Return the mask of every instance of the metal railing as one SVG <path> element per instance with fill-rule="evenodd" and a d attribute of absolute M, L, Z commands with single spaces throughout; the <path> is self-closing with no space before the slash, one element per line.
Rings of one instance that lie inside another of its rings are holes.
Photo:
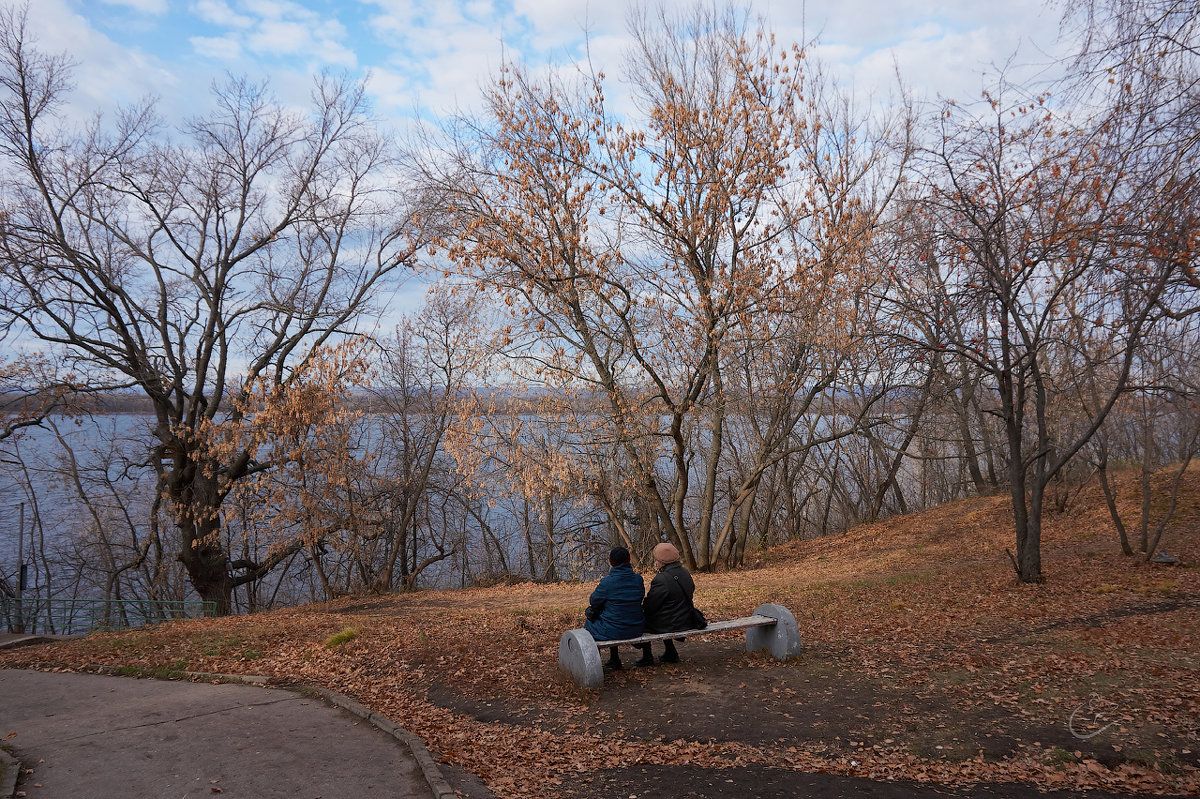
<path fill-rule="evenodd" d="M 59 635 L 85 635 L 98 630 L 118 630 L 145 626 L 175 619 L 206 617 L 215 616 L 217 603 L 210 601 L 63 599 L 0 597 L 0 621 L 8 632 Z"/>

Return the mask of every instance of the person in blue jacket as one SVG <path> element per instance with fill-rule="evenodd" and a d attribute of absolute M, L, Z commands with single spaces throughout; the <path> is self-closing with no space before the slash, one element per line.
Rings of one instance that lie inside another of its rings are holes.
<path fill-rule="evenodd" d="M 602 578 L 590 597 L 584 627 L 597 641 L 619 640 L 639 637 L 642 633 L 644 620 L 642 605 L 645 590 L 643 578 L 632 569 L 629 552 L 625 547 L 617 546 L 609 552 L 610 573 Z M 608 666 L 615 669 L 623 668 L 615 645 L 611 646 Z"/>

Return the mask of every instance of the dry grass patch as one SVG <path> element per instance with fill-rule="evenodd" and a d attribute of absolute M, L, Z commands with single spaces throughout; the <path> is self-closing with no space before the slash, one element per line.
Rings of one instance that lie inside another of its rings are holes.
<path fill-rule="evenodd" d="M 807 647 L 803 655 L 786 663 L 744 654 L 734 633 L 689 639 L 681 666 L 611 674 L 602 692 L 582 691 L 556 671 L 557 643 L 563 630 L 580 625 L 591 584 L 522 585 L 364 597 L 235 618 L 197 620 L 0 653 L 0 666 L 49 661 L 70 668 L 101 663 L 143 671 L 172 670 L 263 674 L 281 682 L 306 682 L 346 693 L 420 734 L 438 755 L 481 776 L 500 797 L 537 796 L 569 775 L 593 774 L 615 763 L 730 768 L 757 764 L 953 784 L 974 781 L 1020 781 L 1042 786 L 1184 793 L 1200 792 L 1196 718 L 1200 718 L 1200 569 L 1143 566 L 1120 554 L 1098 494 L 1083 492 L 1076 511 L 1049 520 L 1044 541 L 1045 584 L 1018 585 L 1008 563 L 1010 510 L 1004 497 L 973 499 L 863 527 L 831 539 L 793 542 L 757 557 L 753 569 L 697 576 L 697 602 L 713 620 L 744 615 L 763 602 L 781 603 L 795 612 Z M 1200 564 L 1200 478 L 1189 473 L 1177 518 L 1164 545 L 1188 564 Z M 1085 740 L 1072 735 L 1070 724 L 1085 734 L 1111 722 L 1105 733 Z M 673 702 L 649 702 L 652 696 L 676 696 Z"/>

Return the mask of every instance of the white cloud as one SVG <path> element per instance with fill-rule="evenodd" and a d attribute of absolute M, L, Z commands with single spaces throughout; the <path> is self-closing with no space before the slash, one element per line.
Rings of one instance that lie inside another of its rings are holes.
<path fill-rule="evenodd" d="M 358 67 L 357 54 L 341 44 L 330 39 L 321 39 L 316 42 L 314 52 L 321 63 L 341 66 L 349 69 Z"/>
<path fill-rule="evenodd" d="M 293 54 L 307 51 L 312 46 L 308 27 L 298 22 L 288 22 L 277 20 L 268 20 L 259 24 L 254 33 L 249 36 L 248 45 L 252 50 L 275 54 Z"/>
<path fill-rule="evenodd" d="M 579 39 L 585 30 L 601 34 L 624 34 L 630 3 L 624 0 L 609 0 L 603 3 L 592 0 L 562 0 L 549 4 L 541 0 L 514 0 L 514 9 L 516 14 L 528 20 L 540 37 L 556 41 L 560 47 L 566 41 Z"/>
<path fill-rule="evenodd" d="M 177 84 L 175 76 L 161 61 L 141 51 L 122 47 L 93 27 L 64 0 L 40 0 L 30 5 L 28 24 L 38 49 L 48 53 L 67 53 L 78 65 L 73 74 L 75 90 L 67 107 L 72 114 L 86 116 L 96 112 L 111 112 L 117 105 L 129 103 L 148 95 L 160 95 L 171 92 Z"/>
<path fill-rule="evenodd" d="M 803 42 L 820 33 L 820 45 L 814 52 L 825 66 L 860 98 L 888 93 L 896 88 L 896 66 L 907 88 L 918 97 L 946 96 L 970 100 L 978 97 L 985 73 L 994 76 L 997 67 L 1010 63 L 1010 68 L 1029 76 L 1060 59 L 1062 47 L 1058 42 L 1058 13 L 1040 0 L 1006 0 L 1001 4 L 919 0 L 839 0 L 811 0 L 806 4 L 770 3 L 771 24 L 781 42 Z"/>
<path fill-rule="evenodd" d="M 276 19 L 262 21 L 246 39 L 247 48 L 257 53 L 275 55 L 312 56 L 325 63 L 349 67 L 354 67 L 357 63 L 356 55 L 336 40 L 344 37 L 344 30 L 336 22 L 316 22 L 312 19 L 301 21 Z"/>
<path fill-rule="evenodd" d="M 821 43 L 808 52 L 825 63 L 854 63 L 861 59 L 866 51 L 862 47 L 849 44 L 825 44 Z"/>
<path fill-rule="evenodd" d="M 751 13 L 764 15 L 782 47 L 794 41 L 804 43 L 820 32 L 821 44 L 813 53 L 827 71 L 861 98 L 895 92 L 897 64 L 905 83 L 917 96 L 950 95 L 978 96 L 981 74 L 1018 52 L 1043 61 L 1042 49 L 1051 47 L 1057 37 L 1057 17 L 1038 0 L 1008 0 L 1001 6 L 945 0 L 809 0 L 804 5 L 787 0 L 759 0 Z M 618 83 L 630 39 L 626 26 L 633 0 L 512 0 L 511 7 L 488 0 L 363 0 L 372 10 L 371 26 L 388 52 L 372 65 L 408 79 L 404 82 L 446 106 L 478 104 L 478 86 L 488 80 L 503 58 L 523 60 L 536 69 L 548 60 L 567 65 L 573 59 L 590 58 L 592 67 L 609 75 L 609 99 L 618 109 L 627 102 Z M 396 104 L 400 83 L 392 79 L 379 95 Z"/>
<path fill-rule="evenodd" d="M 265 56 L 274 59 L 298 59 L 304 62 L 355 69 L 359 61 L 357 54 L 347 43 L 347 31 L 341 22 L 290 0 L 234 0 L 233 4 L 224 0 L 197 0 L 190 5 L 191 12 L 205 22 L 224 29 L 224 35 L 219 37 L 196 37 L 191 40 L 196 51 L 205 56 L 231 58 L 242 56 Z"/>
<path fill-rule="evenodd" d="M 383 50 L 380 63 L 373 65 L 380 84 L 374 90 L 380 99 L 392 106 L 412 105 L 418 85 L 422 99 L 434 105 L 434 113 L 479 105 L 481 85 L 493 77 L 503 60 L 524 61 L 536 70 L 548 60 L 567 65 L 588 52 L 584 44 L 585 30 L 591 33 L 590 53 L 615 76 L 626 39 L 623 33 L 627 0 L 598 3 L 593 0 L 559 0 L 555 2 L 516 0 L 510 9 L 492 0 L 413 2 L 409 0 L 371 0 L 370 26 Z M 406 103 L 398 96 L 401 76 L 412 87 Z"/>
<path fill-rule="evenodd" d="M 158 16 L 166 15 L 168 9 L 167 0 L 101 0 L 106 5 L 110 5 L 124 7 L 138 12 Z"/>
<path fill-rule="evenodd" d="M 618 112 L 630 110 L 620 77 L 630 38 L 625 27 L 633 0 L 102 0 L 35 0 L 30 11 L 47 50 L 67 50 L 85 67 L 76 73 L 81 92 L 98 106 L 152 92 L 186 110 L 197 101 L 214 74 L 229 69 L 259 80 L 269 72 L 273 86 L 307 90 L 309 70 L 326 65 L 373 71 L 372 92 L 384 113 L 409 114 L 419 100 L 441 112 L 457 106 L 478 107 L 481 87 L 494 75 L 503 58 L 525 61 L 536 74 L 550 61 L 569 67 L 572 60 L 591 57 L 591 67 L 608 74 L 607 99 Z M 1056 58 L 1057 14 L 1038 0 L 1007 0 L 1002 4 L 965 3 L 952 0 L 755 0 L 752 14 L 764 14 L 781 47 L 822 33 L 822 44 L 812 53 L 860 97 L 885 94 L 895 88 L 894 64 L 898 63 L 907 86 L 918 96 L 978 97 L 981 74 L 993 64 L 1003 64 L 1020 48 L 1018 59 L 1031 67 Z M 153 32 L 133 31 L 129 15 L 116 13 L 115 6 L 168 15 L 152 19 Z M 123 27 L 110 33 L 124 48 L 103 34 L 117 22 Z M 686 9 L 691 2 L 682 0 L 668 9 Z"/>
<path fill-rule="evenodd" d="M 243 4 L 248 12 L 267 19 L 283 19 L 289 17 L 307 17 L 316 18 L 317 14 L 304 6 L 289 0 L 243 0 Z"/>
<path fill-rule="evenodd" d="M 226 3 L 221 0 L 200 0 L 192 5 L 192 12 L 204 21 L 217 26 L 243 29 L 251 27 L 254 22 L 253 18 L 236 12 Z"/>
<path fill-rule="evenodd" d="M 489 18 L 493 16 L 495 12 L 495 8 L 491 0 L 469 0 L 464 3 L 463 10 L 464 15 L 471 18 Z"/>
<path fill-rule="evenodd" d="M 204 57 L 224 61 L 232 61 L 240 57 L 242 50 L 240 44 L 234 39 L 227 37 L 191 37 L 189 41 L 196 53 Z"/>
<path fill-rule="evenodd" d="M 926 21 L 914 27 L 910 34 L 910 38 L 921 39 L 925 40 L 938 38 L 944 36 L 946 32 L 945 28 L 939 23 L 932 21 Z"/>
<path fill-rule="evenodd" d="M 373 68 L 367 86 L 370 94 L 375 100 L 376 105 L 382 108 L 385 113 L 389 110 L 407 114 L 414 100 L 414 96 L 418 88 L 409 74 L 386 68 Z"/>
<path fill-rule="evenodd" d="M 380 10 L 375 13 L 369 15 L 370 28 L 375 31 L 377 36 L 386 34 L 403 36 L 416 25 L 417 15 L 413 3 L 408 0 L 375 0 L 369 4 Z"/>

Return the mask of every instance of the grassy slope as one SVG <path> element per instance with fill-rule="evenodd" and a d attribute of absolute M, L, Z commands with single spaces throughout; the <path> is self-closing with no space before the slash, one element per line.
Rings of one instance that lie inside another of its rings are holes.
<path fill-rule="evenodd" d="M 567 773 L 592 773 L 612 763 L 682 763 L 719 766 L 782 762 L 794 768 L 943 782 L 1013 780 L 1044 785 L 1187 793 L 1199 792 L 1200 644 L 1200 474 L 1193 469 L 1162 547 L 1183 558 L 1188 568 L 1140 566 L 1121 556 L 1098 491 L 1084 491 L 1068 513 L 1047 520 L 1044 542 L 1045 585 L 1017 585 L 1004 548 L 1011 548 L 1010 510 L 1005 498 L 977 498 L 855 529 L 837 538 L 792 543 L 759 555 L 744 571 L 697 576 L 698 603 L 712 619 L 745 615 L 761 602 L 778 602 L 797 613 L 806 653 L 784 665 L 737 652 L 737 643 L 722 639 L 711 646 L 737 670 L 765 670 L 780 685 L 827 681 L 871 701 L 875 715 L 824 735 L 775 741 L 707 740 L 703 730 L 655 734 L 654 718 L 619 721 L 609 714 L 610 703 L 634 698 L 639 690 L 712 680 L 721 694 L 746 685 L 703 658 L 681 667 L 611 675 L 602 694 L 578 690 L 555 669 L 558 635 L 579 623 L 590 584 L 525 585 L 359 598 L 244 617 L 196 621 L 0 654 L 0 667 L 49 661 L 67 667 L 107 664 L 147 669 L 265 674 L 282 682 L 314 682 L 354 696 L 426 738 L 434 752 L 481 775 L 500 796 L 530 796 Z M 766 703 L 756 724 L 771 726 L 793 716 Z M 1066 735 L 1068 722 L 1087 735 L 1111 721 L 1113 726 L 1091 739 Z M 334 648 L 324 642 L 350 626 L 358 635 Z M 795 698 L 793 706 L 820 703 L 816 696 Z M 1122 494 L 1132 513 L 1136 497 L 1131 487 Z"/>

